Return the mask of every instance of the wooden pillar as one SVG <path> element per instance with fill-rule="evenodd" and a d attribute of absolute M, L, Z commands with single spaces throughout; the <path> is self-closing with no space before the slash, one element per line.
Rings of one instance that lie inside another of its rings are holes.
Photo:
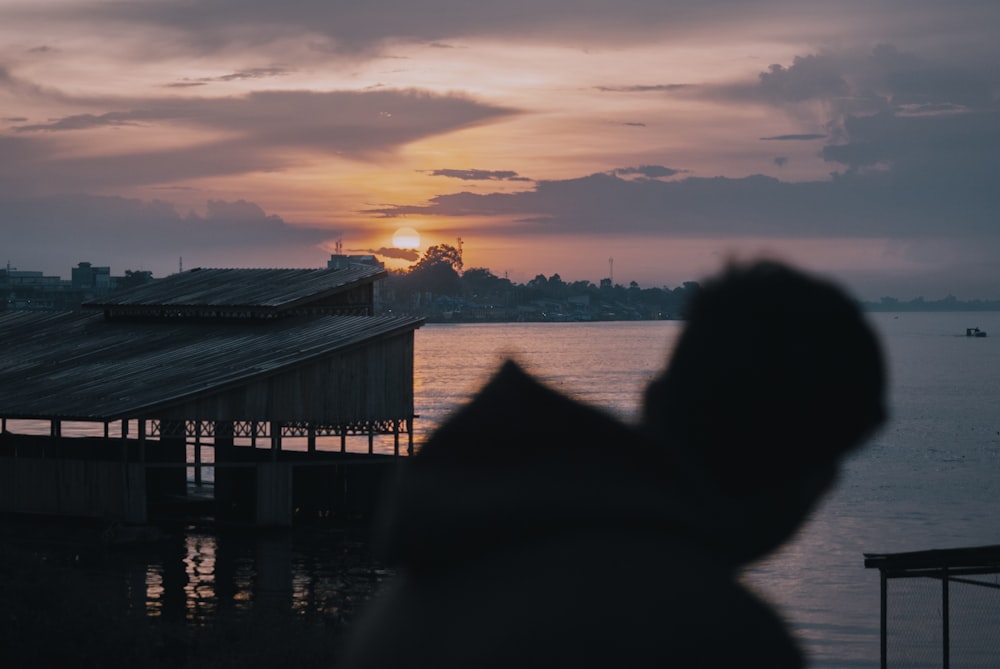
<path fill-rule="evenodd" d="M 50 422 L 50 437 L 61 437 L 61 421 L 57 419 L 52 419 Z"/>
<path fill-rule="evenodd" d="M 201 439 L 200 420 L 194 420 L 195 430 L 194 453 L 194 481 L 195 485 L 200 487 L 202 483 L 201 460 Z"/>
<path fill-rule="evenodd" d="M 120 424 L 120 440 L 122 463 L 128 463 L 128 444 L 127 440 L 128 430 L 128 423 L 127 419 L 123 418 Z"/>
<path fill-rule="evenodd" d="M 346 427 L 342 427 L 340 435 L 340 452 L 345 454 L 346 450 L 346 438 L 347 434 L 346 431 Z"/>
<path fill-rule="evenodd" d="M 145 463 L 146 457 L 145 451 L 146 443 L 146 421 L 143 419 L 139 419 L 137 427 L 138 431 L 139 463 Z"/>
<path fill-rule="evenodd" d="M 408 445 L 407 452 L 408 456 L 413 456 L 414 452 L 413 424 L 413 418 L 411 417 L 407 419 Z"/>
<path fill-rule="evenodd" d="M 257 428 L 258 422 L 255 420 L 251 422 L 251 448 L 257 448 Z"/>
<path fill-rule="evenodd" d="M 104 421 L 103 428 L 104 426 L 104 438 L 105 440 L 109 439 L 109 433 L 110 435 L 109 427 L 109 423 L 108 421 Z"/>
<path fill-rule="evenodd" d="M 270 426 L 271 436 L 271 449 L 272 461 L 277 461 L 278 457 L 278 453 L 281 449 L 281 423 L 278 421 L 271 421 Z"/>
<path fill-rule="evenodd" d="M 316 430 L 314 424 L 310 423 L 308 427 L 307 445 L 307 449 L 309 453 L 315 453 L 316 449 Z"/>
<path fill-rule="evenodd" d="M 399 420 L 394 418 L 393 423 L 394 445 L 394 456 L 399 457 Z"/>
<path fill-rule="evenodd" d="M 371 454 L 373 453 L 374 430 L 370 428 L 368 434 L 368 453 Z"/>

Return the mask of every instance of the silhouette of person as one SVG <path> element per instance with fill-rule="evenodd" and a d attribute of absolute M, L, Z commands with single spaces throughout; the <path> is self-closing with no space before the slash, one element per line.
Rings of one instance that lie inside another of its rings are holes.
<path fill-rule="evenodd" d="M 800 667 L 804 658 L 777 613 L 739 583 L 740 568 L 788 540 L 834 480 L 840 458 L 861 443 L 884 419 L 884 372 L 879 343 L 857 307 L 837 286 L 779 263 L 765 261 L 731 267 L 706 283 L 690 302 L 685 326 L 665 371 L 647 388 L 641 424 L 632 426 L 547 388 L 510 361 L 433 435 L 395 481 L 375 533 L 384 558 L 399 574 L 351 626 L 342 659 L 344 667 L 522 667 L 595 666 Z"/>

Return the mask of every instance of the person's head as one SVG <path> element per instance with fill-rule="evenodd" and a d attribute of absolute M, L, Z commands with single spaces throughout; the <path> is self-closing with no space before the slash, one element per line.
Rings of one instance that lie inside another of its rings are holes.
<path fill-rule="evenodd" d="M 840 457 L 861 444 L 885 419 L 885 375 L 880 344 L 857 305 L 836 285 L 777 262 L 763 261 L 742 265 L 735 264 L 703 284 L 688 304 L 685 324 L 666 370 L 647 388 L 642 424 L 669 460 L 698 468 L 724 492 L 738 497 L 809 477 L 832 480 Z"/>

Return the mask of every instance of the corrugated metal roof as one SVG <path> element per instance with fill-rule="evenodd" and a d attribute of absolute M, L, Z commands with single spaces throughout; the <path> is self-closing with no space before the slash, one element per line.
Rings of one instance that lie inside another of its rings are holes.
<path fill-rule="evenodd" d="M 251 380 L 375 338 L 415 330 L 424 322 L 420 318 L 327 316 L 319 317 L 293 317 L 249 326 L 225 321 L 181 322 L 114 322 L 92 312 L 0 312 L 0 417 L 102 421 L 137 416 L 153 407 L 163 407 L 201 393 Z"/>
<path fill-rule="evenodd" d="M 246 307 L 289 308 L 301 303 L 316 300 L 384 277 L 388 273 L 384 268 L 365 265 L 352 265 L 345 269 L 194 269 L 172 275 L 132 288 L 114 292 L 98 301 L 86 303 L 85 307 L 102 308 L 141 306 L 190 307 Z"/>

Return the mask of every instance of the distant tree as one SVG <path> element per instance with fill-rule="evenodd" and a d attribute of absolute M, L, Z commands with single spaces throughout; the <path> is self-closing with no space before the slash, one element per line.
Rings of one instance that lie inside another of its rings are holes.
<path fill-rule="evenodd" d="M 454 271 L 457 274 L 462 271 L 463 267 L 462 253 L 458 248 L 445 244 L 430 246 L 425 252 L 423 257 L 414 265 L 410 268 L 410 272 L 420 271 L 429 267 L 442 264 L 448 264 Z"/>
<path fill-rule="evenodd" d="M 147 283 L 153 279 L 151 271 L 140 271 L 126 270 L 123 277 L 119 279 L 117 284 L 119 288 L 127 288 Z"/>
<path fill-rule="evenodd" d="M 408 270 L 406 283 L 409 290 L 404 292 L 429 292 L 436 295 L 457 295 L 461 293 L 460 277 L 459 273 L 463 265 L 460 251 L 456 248 L 445 244 L 429 247 L 422 258 Z"/>
<path fill-rule="evenodd" d="M 509 279 L 497 277 L 488 268 L 470 268 L 462 273 L 460 280 L 463 294 L 473 299 L 487 300 L 506 304 L 506 298 L 511 291 L 512 285 Z"/>
<path fill-rule="evenodd" d="M 548 284 L 548 279 L 542 274 L 537 274 L 533 279 L 529 281 L 527 285 L 532 288 L 545 288 Z"/>

